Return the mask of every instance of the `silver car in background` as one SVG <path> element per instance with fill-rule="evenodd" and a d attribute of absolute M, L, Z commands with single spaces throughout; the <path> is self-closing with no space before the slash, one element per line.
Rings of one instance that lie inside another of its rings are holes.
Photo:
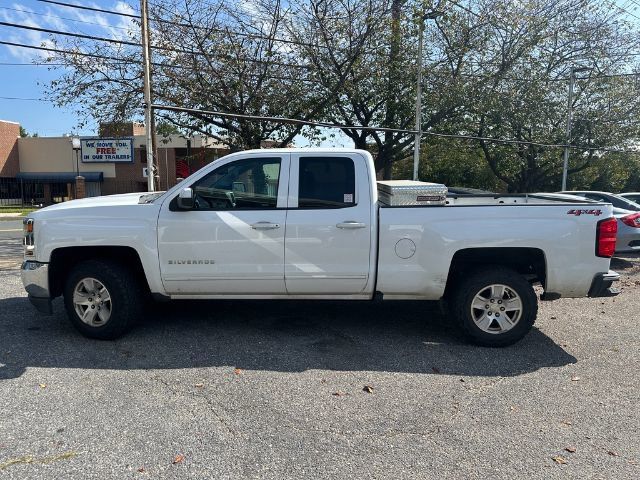
<path fill-rule="evenodd" d="M 640 204 L 640 192 L 625 192 L 618 195 L 626 199 L 636 203 Z"/>
<path fill-rule="evenodd" d="M 618 223 L 618 227 L 616 247 L 615 253 L 623 253 L 636 252 L 640 251 L 640 205 L 622 196 L 607 192 L 591 191 L 565 191 L 555 195 L 568 195 L 584 199 L 611 203 L 613 207 L 613 213 Z"/>
<path fill-rule="evenodd" d="M 603 202 L 611 203 L 614 208 L 622 209 L 630 211 L 640 211 L 640 205 L 632 200 L 619 195 L 608 192 L 596 191 L 564 191 L 559 193 L 578 196 L 589 199 Z"/>

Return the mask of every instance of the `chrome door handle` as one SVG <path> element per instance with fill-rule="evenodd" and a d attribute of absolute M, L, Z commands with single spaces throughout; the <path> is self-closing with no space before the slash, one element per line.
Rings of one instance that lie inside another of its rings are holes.
<path fill-rule="evenodd" d="M 252 224 L 251 227 L 252 229 L 261 230 L 267 230 L 276 229 L 280 227 L 280 225 L 276 223 L 266 222 L 267 221 L 262 221 Z"/>
<path fill-rule="evenodd" d="M 344 221 L 346 222 L 339 223 L 335 226 L 338 228 L 345 229 L 354 229 L 365 228 L 367 224 L 353 221 Z"/>

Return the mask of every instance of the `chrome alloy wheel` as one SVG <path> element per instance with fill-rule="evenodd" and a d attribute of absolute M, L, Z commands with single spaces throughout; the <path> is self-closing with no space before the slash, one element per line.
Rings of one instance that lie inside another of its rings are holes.
<path fill-rule="evenodd" d="M 104 285 L 99 281 L 93 278 L 84 278 L 75 286 L 73 294 L 73 303 L 75 311 L 79 318 L 85 323 L 93 327 L 100 327 L 107 323 L 111 315 L 112 305 L 110 294 Z"/>
<path fill-rule="evenodd" d="M 474 297 L 471 306 L 471 312 L 472 318 L 477 327 L 485 332 L 493 334 L 502 334 L 512 329 L 518 322 L 522 316 L 523 306 L 520 296 L 511 288 L 506 285 L 500 284 L 493 284 L 483 288 Z"/>

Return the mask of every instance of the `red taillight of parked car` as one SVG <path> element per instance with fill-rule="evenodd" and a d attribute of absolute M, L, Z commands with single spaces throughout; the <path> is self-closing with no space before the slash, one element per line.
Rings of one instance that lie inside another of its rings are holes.
<path fill-rule="evenodd" d="M 621 221 L 625 224 L 631 227 L 638 228 L 640 228 L 640 213 L 634 213 L 625 216 L 621 218 Z"/>
<path fill-rule="evenodd" d="M 598 222 L 597 226 L 596 241 L 596 255 L 600 257 L 612 257 L 615 251 L 617 230 L 617 220 L 614 218 L 608 218 Z"/>

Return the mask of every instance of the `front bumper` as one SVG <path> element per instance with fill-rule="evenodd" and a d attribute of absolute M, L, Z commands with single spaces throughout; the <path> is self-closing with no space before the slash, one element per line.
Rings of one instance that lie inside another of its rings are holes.
<path fill-rule="evenodd" d="M 21 269 L 21 275 L 22 281 L 30 301 L 38 311 L 48 314 L 52 314 L 51 300 L 49 286 L 48 264 L 29 260 L 23 263 Z"/>
<path fill-rule="evenodd" d="M 620 279 L 620 275 L 616 272 L 609 270 L 609 272 L 596 274 L 592 282 L 591 287 L 588 293 L 588 297 L 609 297 L 618 295 L 621 291 L 611 286 L 612 284 Z"/>

